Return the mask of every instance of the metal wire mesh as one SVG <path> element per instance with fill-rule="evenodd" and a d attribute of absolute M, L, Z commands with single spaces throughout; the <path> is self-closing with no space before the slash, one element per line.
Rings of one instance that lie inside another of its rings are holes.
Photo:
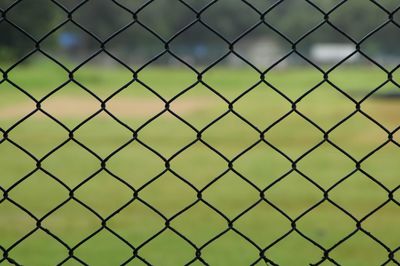
<path fill-rule="evenodd" d="M 391 131 L 363 110 L 363 103 L 388 83 L 400 87 L 392 75 L 400 66 L 388 70 L 362 50 L 362 44 L 381 29 L 389 24 L 400 27 L 394 16 L 400 8 L 388 11 L 380 1 L 370 0 L 378 10 L 383 11 L 387 17 L 385 21 L 360 39 L 356 40 L 339 27 L 330 21 L 330 16 L 339 10 L 346 0 L 338 1 L 328 10 L 321 9 L 315 1 L 305 0 L 307 4 L 321 14 L 322 21 L 295 40 L 287 36 L 278 28 L 269 23 L 268 15 L 286 1 L 280 0 L 272 4 L 265 10 L 259 10 L 251 0 L 242 0 L 246 7 L 253 12 L 258 21 L 231 41 L 214 27 L 209 25 L 203 14 L 212 8 L 219 0 L 213 0 L 198 9 L 190 1 L 178 0 L 180 4 L 192 12 L 193 17 L 191 22 L 168 38 L 157 33 L 157 28 L 150 28 L 141 19 L 141 14 L 144 10 L 152 8 L 152 0 L 141 3 L 139 7 L 134 10 L 116 0 L 110 1 L 118 8 L 123 9 L 131 15 L 131 21 L 105 38 L 101 38 L 89 29 L 74 20 L 74 14 L 91 1 L 85 0 L 68 9 L 61 1 L 51 0 L 64 13 L 65 19 L 57 26 L 51 29 L 39 39 L 35 37 L 8 18 L 8 14 L 24 1 L 18 0 L 1 10 L 0 23 L 9 25 L 28 38 L 35 45 L 32 49 L 7 69 L 0 69 L 2 76 L 0 83 L 8 83 L 30 98 L 37 105 L 30 112 L 8 128 L 1 129 L 0 145 L 6 143 L 13 145 L 36 162 L 36 168 L 9 187 L 0 187 L 2 192 L 0 204 L 12 204 L 37 222 L 34 229 L 9 246 L 1 246 L 0 264 L 7 262 L 14 265 L 22 265 L 19 261 L 11 255 L 12 251 L 38 231 L 43 231 L 65 248 L 65 258 L 57 264 L 62 265 L 72 260 L 83 265 L 89 264 L 75 252 L 102 231 L 107 231 L 132 250 L 131 256 L 126 258 L 123 266 L 138 260 L 147 265 L 152 265 L 151 261 L 141 254 L 143 248 L 168 230 L 172 232 L 192 248 L 193 256 L 185 265 L 197 263 L 208 265 L 208 261 L 202 254 L 206 248 L 229 232 L 232 232 L 251 245 L 259 255 L 250 265 L 254 265 L 264 262 L 271 265 L 278 264 L 267 255 L 269 250 L 291 235 L 296 234 L 316 247 L 321 253 L 320 259 L 311 263 L 317 266 L 328 261 L 336 265 L 341 264 L 330 255 L 333 251 L 357 234 L 362 233 L 383 248 L 387 254 L 387 261 L 381 261 L 382 265 L 400 264 L 395 255 L 400 247 L 389 247 L 386 243 L 363 227 L 363 223 L 389 203 L 393 203 L 399 208 L 400 203 L 394 196 L 400 185 L 392 189 L 385 186 L 380 180 L 363 169 L 363 162 L 374 155 L 389 143 L 400 146 L 393 136 L 399 132 L 400 126 Z M 34 54 L 47 58 L 61 67 L 68 73 L 69 79 L 43 97 L 34 97 L 29 91 L 15 83 L 10 76 L 14 68 Z M 166 164 L 163 170 L 140 187 L 134 187 L 108 168 L 108 161 L 135 141 L 160 158 Z M 60 204 L 42 216 L 38 216 L 12 198 L 9 193 L 23 184 L 37 171 L 43 171 L 55 180 L 69 192 L 69 196 Z M 380 187 L 387 195 L 387 199 L 366 215 L 360 219 L 344 208 L 330 197 L 332 192 L 356 172 L 361 172 Z M 76 72 L 101 53 L 105 53 L 121 66 L 131 73 L 132 79 L 105 100 L 99 97 L 76 78 Z M 108 103 L 133 83 L 138 83 L 143 86 L 164 104 L 164 109 L 135 129 L 124 122 L 108 108 Z M 356 99 L 331 80 L 330 74 L 349 59 L 357 53 L 388 75 L 386 80 L 360 100 Z M 96 43 L 97 49 L 74 69 L 70 69 L 57 59 L 42 49 L 42 43 L 67 23 L 72 23 L 89 36 Z M 76 186 L 69 186 L 55 174 L 45 169 L 42 165 L 48 158 L 70 142 L 75 143 L 98 159 L 102 166 Z M 78 125 L 71 128 L 53 114 L 42 109 L 42 105 L 68 83 L 74 83 L 97 99 L 99 109 Z M 10 137 L 10 133 L 37 113 L 42 113 L 60 126 L 69 134 L 63 142 L 50 150 L 43 157 L 38 157 Z M 355 46 L 354 52 L 327 70 L 316 64 L 297 49 L 302 42 L 324 25 L 329 25 Z M 307 115 L 302 113 L 297 107 L 302 101 L 307 101 L 307 95 L 319 88 L 322 84 L 328 84 L 345 97 L 354 107 L 353 111 L 328 130 L 324 129 Z M 362 115 L 381 129 L 387 136 L 386 140 L 361 159 L 356 159 L 347 151 L 330 139 L 331 133 L 356 115 Z M 171 48 L 173 41 L 199 23 L 225 44 L 227 48 L 223 55 L 219 57 L 200 71 Z M 355 223 L 354 229 L 327 248 L 298 228 L 298 223 L 327 201 Z M 53 215 L 70 201 L 74 201 L 101 220 L 101 227 L 72 246 L 66 243 L 62 238 L 43 225 L 44 221 Z M 238 159 L 246 156 L 258 143 L 263 143 L 284 157 L 291 165 L 291 169 L 266 187 L 260 187 L 234 167 Z M 300 97 L 294 100 L 284 94 L 286 93 L 268 81 L 269 72 L 291 55 L 297 55 L 323 75 L 323 79 Z M 201 143 L 226 162 L 226 168 L 210 182 L 201 188 L 192 184 L 190 179 L 177 173 L 171 166 L 171 161 L 197 143 Z M 171 56 L 192 71 L 198 78 L 189 86 L 169 99 L 140 79 L 141 72 L 166 54 Z M 291 107 L 288 112 L 265 128 L 261 128 L 245 118 L 235 107 L 238 102 L 260 84 L 264 84 L 284 98 Z M 354 163 L 354 168 L 328 188 L 323 187 L 296 166 L 308 155 L 316 151 L 323 143 L 328 143 Z M 139 25 L 165 47 L 163 51 L 135 70 L 127 63 L 114 55 L 107 47 L 108 43 L 134 25 Z M 234 49 L 236 44 L 260 25 L 278 34 L 291 48 L 287 54 L 269 66 L 266 70 L 260 69 Z M 114 177 L 116 181 L 132 191 L 132 199 L 106 217 L 80 199 L 76 192 L 88 185 L 97 174 L 104 171 Z M 203 194 L 228 172 L 233 172 L 253 188 L 258 199 L 247 208 L 233 218 L 209 201 Z M 259 80 L 254 80 L 254 84 L 232 100 L 219 93 L 217 89 L 204 80 L 204 75 L 232 54 L 236 56 L 259 75 Z M 167 157 L 141 139 L 141 132 L 161 116 L 167 113 L 188 126 L 196 136 L 191 142 L 178 150 L 172 156 Z M 160 218 L 164 224 L 162 229 L 138 245 L 134 245 L 108 225 L 109 221 L 134 202 L 139 202 Z M 296 158 L 287 154 L 268 139 L 268 132 L 295 113 L 320 132 L 321 138 L 319 142 Z M 77 131 L 100 113 L 105 113 L 130 132 L 131 138 L 124 145 L 120 146 L 104 157 L 75 136 Z M 203 85 L 225 104 L 225 111 L 202 128 L 197 127 L 169 107 L 198 84 Z M 266 203 L 285 219 L 290 222 L 291 228 L 275 240 L 263 246 L 257 243 L 249 236 L 236 227 L 236 222 L 246 215 L 261 202 Z M 260 139 L 231 158 L 203 138 L 204 134 L 227 115 L 233 115 L 259 135 Z M 308 207 L 297 216 L 290 215 L 277 204 L 271 201 L 268 196 L 269 191 L 281 183 L 291 173 L 297 173 L 321 193 L 320 201 Z M 170 173 L 183 182 L 195 197 L 194 201 L 170 216 L 165 214 L 142 197 L 140 193 L 166 173 Z M 226 221 L 226 227 L 220 232 L 211 237 L 203 245 L 197 245 L 187 236 L 170 224 L 199 203 L 203 203 L 213 212 Z"/>

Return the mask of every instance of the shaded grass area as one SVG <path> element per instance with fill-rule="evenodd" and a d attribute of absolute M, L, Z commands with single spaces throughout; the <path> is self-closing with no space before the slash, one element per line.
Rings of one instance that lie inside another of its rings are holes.
<path fill-rule="evenodd" d="M 323 251 L 292 229 L 291 220 L 296 220 L 296 228 L 309 238 L 328 249 L 350 234 L 355 235 L 331 251 L 330 256 L 342 265 L 379 265 L 387 259 L 386 249 L 361 231 L 356 232 L 356 219 L 362 219 L 362 228 L 375 236 L 390 249 L 395 250 L 400 244 L 400 236 L 394 229 L 400 221 L 399 205 L 388 201 L 388 190 L 393 190 L 394 199 L 399 201 L 399 146 L 390 142 L 372 156 L 365 158 L 369 153 L 387 141 L 389 133 L 359 112 L 335 129 L 336 125 L 357 109 L 344 94 L 352 95 L 359 100 L 387 80 L 384 72 L 372 67 L 348 67 L 330 72 L 329 79 L 337 88 L 325 82 L 296 104 L 296 109 L 312 121 L 308 121 L 291 109 L 293 102 L 323 80 L 322 74 L 308 68 L 280 69 L 266 75 L 266 83 L 259 83 L 259 75 L 249 69 L 219 68 L 203 74 L 204 84 L 196 84 L 197 76 L 185 69 L 148 68 L 138 74 L 139 79 L 108 101 L 106 105 L 126 126 L 120 124 L 106 114 L 100 114 L 81 126 L 82 122 L 100 109 L 100 103 L 81 87 L 105 99 L 131 81 L 132 73 L 121 69 L 86 66 L 73 74 L 79 84 L 69 83 L 41 103 L 41 109 L 52 113 L 48 103 L 57 97 L 58 102 L 85 99 L 74 106 L 60 104 L 60 108 L 75 108 L 82 111 L 66 117 L 58 112 L 56 118 L 74 132 L 74 138 L 55 151 L 48 153 L 68 139 L 69 132 L 54 121 L 38 112 L 11 130 L 8 135 L 9 139 L 31 152 L 31 158 L 6 139 L 0 143 L 0 187 L 9 190 L 9 198 L 27 209 L 38 219 L 42 219 L 41 226 L 63 241 L 65 246 L 76 247 L 74 254 L 90 265 L 119 265 L 133 255 L 132 248 L 112 234 L 117 234 L 139 249 L 138 255 L 155 265 L 183 265 L 195 257 L 195 249 L 182 236 L 201 249 L 202 258 L 212 265 L 249 265 L 259 258 L 257 247 L 263 249 L 290 231 L 290 235 L 266 251 L 266 257 L 281 265 L 307 265 L 323 257 Z M 18 243 L 8 255 L 23 265 L 55 265 L 68 256 L 67 248 L 36 227 L 36 220 L 5 199 L 0 205 L 0 246 L 7 248 Z M 40 65 L 21 66 L 10 72 L 9 79 L 39 100 L 68 79 L 67 73 L 47 63 Z M 400 106 L 398 101 L 369 98 L 361 102 L 362 110 L 393 134 L 393 139 L 399 143 Z M 3 108 L 23 104 L 35 109 L 35 104 L 8 82 L 1 82 L 0 87 L 0 128 L 7 130 L 25 115 L 19 114 L 2 116 Z M 153 89 L 167 101 L 186 88 L 192 88 L 170 103 L 170 109 L 193 126 L 195 130 L 168 112 L 142 127 L 145 123 L 164 110 L 164 103 L 145 87 Z M 149 106 L 140 112 L 118 112 L 119 99 L 136 102 L 151 99 Z M 329 190 L 329 198 L 352 215 L 346 214 L 327 201 L 323 202 L 324 190 Z M 201 100 L 205 107 L 191 110 L 180 107 Z M 389 82 L 376 93 L 384 93 L 399 89 Z M 106 219 L 107 227 L 84 243 L 79 242 L 102 228 L 102 219 Z M 250 242 L 228 228 L 228 220 L 233 220 L 233 227 L 248 237 Z M 324 132 L 330 130 L 329 139 L 343 151 L 324 141 Z M 218 94 L 233 102 L 233 112 L 227 113 L 228 105 Z M 69 196 L 69 189 L 74 189 L 74 198 L 57 209 Z M 200 141 L 194 142 L 198 131 L 206 128 Z M 88 108 L 84 101 L 98 103 L 98 108 Z M 166 218 L 172 228 L 183 236 L 165 228 Z M 208 241 L 225 231 L 219 239 L 208 245 Z M 288 117 L 273 127 L 269 127 L 288 113 Z M 33 230 L 37 230 L 21 243 L 17 242 Z M 263 137 L 271 146 L 260 139 L 260 133 L 268 128 Z M 77 261 L 70 260 L 64 265 L 79 265 Z M 361 161 L 361 171 L 356 171 L 356 161 Z M 135 258 L 129 265 L 144 264 Z M 137 131 L 137 140 L 132 138 L 133 133 L 128 127 Z M 35 159 L 41 160 L 41 168 L 37 170 Z M 134 200 L 134 188 L 142 201 Z M 210 123 L 219 116 L 223 118 L 209 127 Z M 383 207 L 370 216 L 371 212 L 386 202 Z M 196 198 L 199 190 L 205 203 Z M 262 190 L 268 202 L 260 200 Z M 191 208 L 177 216 L 180 211 L 193 204 Z M 214 146 L 219 154 L 203 144 Z M 168 172 L 165 166 L 167 160 L 171 164 Z M 239 95 L 253 86 L 244 97 Z M 206 205 L 212 204 L 221 214 Z M 314 210 L 303 215 L 313 205 Z M 286 95 L 286 99 L 272 88 Z M 107 171 L 101 168 L 103 160 Z M 296 171 L 291 165 L 296 161 Z M 158 212 L 145 205 L 152 205 Z M 394 257 L 400 260 L 398 251 Z"/>

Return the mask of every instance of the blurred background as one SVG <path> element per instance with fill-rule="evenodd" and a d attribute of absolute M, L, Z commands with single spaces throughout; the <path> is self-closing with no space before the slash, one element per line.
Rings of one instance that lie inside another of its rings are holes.
<path fill-rule="evenodd" d="M 133 21 L 131 14 L 111 1 L 89 1 L 73 12 L 73 19 L 60 27 L 56 28 L 66 20 L 66 13 L 54 3 L 44 0 L 37 1 L 22 1 L 7 12 L 7 18 L 40 42 L 41 49 L 61 60 L 80 62 L 98 50 L 100 40 L 107 40 L 105 47 L 111 53 L 131 66 L 140 66 L 164 50 L 164 44 L 147 29 L 155 31 L 163 40 L 168 40 L 195 19 L 194 12 L 179 1 L 160 0 L 149 3 L 147 7 L 137 13 L 141 25 L 136 23 L 115 36 L 112 35 Z M 321 22 L 324 16 L 309 3 L 301 1 L 285 0 L 267 13 L 265 22 L 281 32 L 278 33 L 262 23 L 250 31 L 250 28 L 260 22 L 260 15 L 242 1 L 218 1 L 201 14 L 202 21 L 230 41 L 236 40 L 234 47 L 236 52 L 261 69 L 267 68 L 291 50 L 291 45 L 285 38 L 296 41 Z M 355 50 L 354 42 L 358 41 L 379 26 L 387 21 L 388 15 L 376 5 L 368 1 L 352 0 L 342 5 L 329 15 L 329 21 L 349 37 L 346 37 L 327 23 L 300 41 L 296 50 L 318 63 L 330 63 L 337 62 L 349 55 Z M 205 26 L 197 23 L 174 38 L 170 44 L 171 50 L 190 64 L 208 65 L 227 52 L 228 44 Z M 399 56 L 399 29 L 395 24 L 390 23 L 360 43 L 361 50 L 380 63 L 397 64 Z M 1 34 L 0 38 L 1 50 L 0 59 L 3 63 L 21 57 L 34 48 L 34 42 L 10 24 L 4 22 L 0 24 Z M 254 0 L 247 2 L 262 13 L 267 10 L 274 2 Z M 135 12 L 147 1 L 126 1 L 122 0 L 117 2 Z M 326 12 L 340 2 L 333 0 L 314 1 L 322 10 Z M 222 63 L 229 66 L 240 66 L 246 63 L 236 57 L 232 57 Z M 357 54 L 346 62 L 356 64 L 369 63 L 363 57 Z M 203 8 L 208 1 L 186 1 L 196 10 Z M 304 60 L 293 57 L 283 63 L 281 67 L 293 64 L 305 64 Z M 81 1 L 57 1 L 72 10 Z M 397 1 L 385 1 L 382 5 L 390 11 L 396 9 Z M 175 62 L 161 57 L 155 64 L 172 65 Z M 2 0 L 2 8 L 6 8 L 13 0 Z M 104 58 L 101 63 L 112 64 L 115 60 Z M 395 21 L 400 16 L 397 11 L 393 16 Z M 50 36 L 46 36 L 52 29 L 56 29 Z M 88 34 L 80 26 L 94 34 Z M 246 35 L 239 37 L 248 30 Z"/>
<path fill-rule="evenodd" d="M 0 207 L 0 265 L 14 264 L 6 256 L 21 265 L 127 265 L 185 265 L 196 257 L 196 249 L 200 249 L 202 259 L 210 265 L 267 265 L 259 258 L 262 249 L 266 257 L 279 265 L 309 265 L 324 258 L 324 250 L 330 250 L 329 257 L 339 265 L 382 265 L 392 256 L 394 265 L 399 262 L 400 184 L 400 96 L 400 16 L 398 0 L 375 1 L 357 0 L 274 1 L 270 0 L 219 0 L 203 10 L 210 1 L 202 0 L 106 0 L 21 0 L 0 0 L 0 72 Z M 335 7 L 326 21 L 321 11 L 327 12 Z M 131 261 L 134 248 L 139 256 Z M 195 20 L 201 9 L 201 23 Z M 233 52 L 229 53 L 229 43 L 233 43 Z M 192 265 L 203 265 L 198 259 Z M 197 131 L 202 131 L 200 142 Z"/>

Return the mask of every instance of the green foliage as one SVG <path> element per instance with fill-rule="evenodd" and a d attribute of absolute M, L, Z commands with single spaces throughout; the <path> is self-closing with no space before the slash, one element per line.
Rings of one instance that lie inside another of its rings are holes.
<path fill-rule="evenodd" d="M 329 21 L 342 30 L 354 40 L 358 41 L 387 20 L 388 15 L 371 2 L 361 0 L 347 1 L 329 15 Z M 23 1 L 7 11 L 7 18 L 36 39 L 42 36 L 61 21 L 67 18 L 67 14 L 54 4 L 44 0 L 36 1 Z M 294 41 L 323 20 L 325 16 L 305 1 L 285 0 L 265 16 L 266 21 L 277 28 Z M 81 24 L 101 38 L 104 39 L 132 21 L 132 15 L 127 11 L 108 1 L 89 1 L 73 13 L 74 20 Z M 170 38 L 177 32 L 196 18 L 196 14 L 191 10 L 177 1 L 158 0 L 151 3 L 138 13 L 138 19 L 166 39 Z M 240 1 L 228 1 L 220 0 L 201 14 L 204 21 L 229 38 L 235 38 L 244 30 L 259 20 L 259 15 Z M 34 43 L 17 29 L 3 20 L 0 24 L 0 46 L 12 50 L 12 55 L 21 55 L 34 47 Z M 395 33 L 394 25 L 388 25 L 377 33 L 375 37 L 370 37 L 363 45 L 367 50 L 391 53 L 398 53 L 397 44 L 400 40 L 400 35 Z M 145 48 L 156 40 L 144 28 L 130 32 L 125 31 L 125 38 L 115 41 L 121 49 L 131 49 L 139 46 Z M 306 46 L 318 42 L 351 42 L 328 25 L 322 29 L 315 32 L 301 42 Z M 210 42 L 216 37 L 211 34 L 203 34 L 197 30 L 186 31 L 182 45 L 190 45 L 200 42 Z M 323 11 L 328 12 L 338 1 L 314 1 Z M 385 7 L 390 11 L 394 10 L 397 3 L 393 2 L 385 2 Z M 120 2 L 135 11 L 140 4 L 134 6 L 130 1 Z M 134 43 L 127 44 L 126 40 L 134 40 Z M 272 35 L 271 38 L 277 38 L 277 35 Z M 95 41 L 91 46 L 96 45 Z"/>

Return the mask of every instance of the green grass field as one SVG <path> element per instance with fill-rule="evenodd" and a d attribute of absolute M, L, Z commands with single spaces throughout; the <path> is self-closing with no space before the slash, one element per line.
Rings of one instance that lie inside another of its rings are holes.
<path fill-rule="evenodd" d="M 132 249 L 110 232 L 116 233 L 139 249 L 138 254 L 153 265 L 183 265 L 195 258 L 195 249 L 169 228 L 149 242 L 145 242 L 164 228 L 165 219 L 139 201 L 134 201 L 113 216 L 109 216 L 131 201 L 134 193 L 124 182 L 137 189 L 140 198 L 158 210 L 167 218 L 174 217 L 169 225 L 199 247 L 228 228 L 228 221 L 201 201 L 176 217 L 181 210 L 197 201 L 196 190 L 202 190 L 203 199 L 217 208 L 229 219 L 234 219 L 233 227 L 253 240 L 254 246 L 232 230 L 202 248 L 202 258 L 212 265 L 248 265 L 259 259 L 259 252 L 254 245 L 264 248 L 292 229 L 290 220 L 260 198 L 260 192 L 285 174 L 282 180 L 266 190 L 265 197 L 294 220 L 323 199 L 323 189 L 330 189 L 328 197 L 361 221 L 362 228 L 371 233 L 392 250 L 400 247 L 400 205 L 388 201 L 388 193 L 382 186 L 394 191 L 400 185 L 400 148 L 393 143 L 388 143 L 371 157 L 362 159 L 369 153 L 388 140 L 388 134 L 359 112 L 329 133 L 329 139 L 352 156 L 352 160 L 326 142 L 311 153 L 302 156 L 323 140 L 323 132 L 294 112 L 264 134 L 266 140 L 295 161 L 299 172 L 293 171 L 290 161 L 260 140 L 260 134 L 231 111 L 202 133 L 202 140 L 216 148 L 225 159 L 198 141 L 180 153 L 176 153 L 196 139 L 196 132 L 167 111 L 141 129 L 144 123 L 164 110 L 164 103 L 136 81 L 106 103 L 107 109 L 130 128 L 138 129 L 138 141 L 132 141 L 132 132 L 102 112 L 80 127 L 81 122 L 101 109 L 99 101 L 72 81 L 43 102 L 40 107 L 74 131 L 74 138 L 104 159 L 107 171 L 101 171 L 101 160 L 71 140 L 48 156 L 49 152 L 68 139 L 68 131 L 38 111 L 9 132 L 8 138 L 42 160 L 40 169 L 36 168 L 36 162 L 6 139 L 0 143 L 0 185 L 2 190 L 9 189 L 8 197 L 31 212 L 46 230 L 73 247 L 102 227 L 101 219 L 71 198 L 63 207 L 51 212 L 67 199 L 69 192 L 60 182 L 74 190 L 74 197 L 91 208 L 106 220 L 107 228 L 75 248 L 74 254 L 89 265 L 120 265 L 132 255 Z M 262 82 L 242 98 L 236 98 L 259 81 L 259 75 L 249 69 L 217 68 L 204 74 L 203 81 L 228 100 L 234 101 L 233 110 L 262 131 L 291 110 L 291 103 Z M 0 246 L 6 249 L 17 243 L 8 255 L 22 265 L 56 265 L 68 257 L 68 249 L 39 229 L 22 242 L 17 242 L 36 228 L 35 220 L 7 200 L 0 202 Z M 297 229 L 327 249 L 356 230 L 356 222 L 326 200 L 296 222 Z M 327 131 L 355 110 L 355 104 L 325 82 L 297 103 L 297 110 Z M 198 84 L 169 104 L 172 111 L 200 130 L 228 110 L 228 104 L 204 85 Z M 9 73 L 9 79 L 39 100 L 69 78 L 64 71 L 47 63 L 20 66 Z M 332 251 L 329 256 L 342 265 L 380 265 L 387 259 L 388 251 L 360 230 Z M 342 67 L 330 73 L 329 80 L 358 100 L 387 80 L 386 74 L 373 66 Z M 266 257 L 281 265 L 308 265 L 323 258 L 323 251 L 295 232 L 265 252 Z M 150 67 L 139 73 L 138 79 L 168 100 L 194 83 L 197 76 L 186 69 Z M 132 79 L 130 72 L 121 69 L 87 66 L 73 74 L 80 84 L 104 100 Z M 322 74 L 309 68 L 277 69 L 266 75 L 266 80 L 294 101 L 324 79 Z M 1 82 L 0 87 L 0 128 L 6 130 L 35 109 L 35 103 L 8 82 Z M 361 105 L 363 111 L 391 132 L 400 125 L 400 101 L 368 97 Z M 377 94 L 398 90 L 395 85 L 387 83 Z M 166 171 L 163 157 L 170 160 L 171 171 Z M 400 131 L 396 130 L 393 139 L 400 144 Z M 356 160 L 362 160 L 361 171 L 356 172 Z M 371 216 L 366 215 L 385 202 L 384 206 Z M 334 184 L 352 172 L 351 176 L 333 188 Z M 394 192 L 394 200 L 400 201 L 400 189 Z M 82 265 L 71 259 L 63 265 Z M 135 258 L 129 265 L 145 265 Z M 233 160 L 233 170 L 229 171 L 227 160 Z M 32 174 L 16 186 L 14 184 L 25 177 L 28 173 Z M 400 71 L 393 77 L 400 83 Z M 240 216 L 246 209 L 257 203 L 255 207 Z M 394 257 L 400 262 L 400 250 Z M 113 154 L 130 140 L 129 145 Z M 158 155 L 139 142 L 157 151 Z M 247 153 L 240 154 L 255 143 Z M 187 185 L 177 175 L 194 186 Z M 240 175 L 247 178 L 253 185 L 245 181 Z M 321 187 L 307 180 L 305 175 Z M 222 176 L 209 186 L 217 176 Z M 262 260 L 256 265 L 266 265 Z"/>

